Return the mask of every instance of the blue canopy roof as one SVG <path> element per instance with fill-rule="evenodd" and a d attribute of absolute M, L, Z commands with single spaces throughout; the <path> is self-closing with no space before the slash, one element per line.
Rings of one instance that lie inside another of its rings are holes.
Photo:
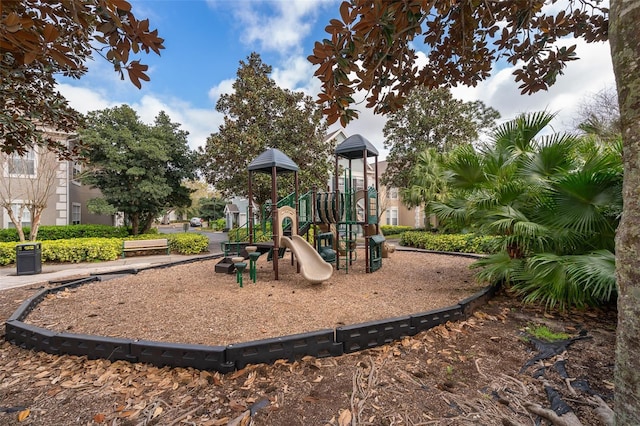
<path fill-rule="evenodd" d="M 363 158 L 363 153 L 366 149 L 367 157 L 375 156 L 379 155 L 378 151 L 372 143 L 362 136 L 358 134 L 349 137 L 337 146 L 335 150 L 336 155 L 348 159 Z"/>
<path fill-rule="evenodd" d="M 275 166 L 277 172 L 297 172 L 299 168 L 296 163 L 285 154 L 276 148 L 270 148 L 262 153 L 249 164 L 248 169 L 250 171 L 265 173 L 271 173 L 274 166 Z"/>

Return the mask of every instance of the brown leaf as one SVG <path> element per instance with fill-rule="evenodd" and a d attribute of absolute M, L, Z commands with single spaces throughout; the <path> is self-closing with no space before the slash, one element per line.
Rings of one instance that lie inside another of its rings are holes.
<path fill-rule="evenodd" d="M 163 409 L 161 406 L 157 406 L 154 410 L 152 415 L 151 418 L 151 419 L 155 419 L 157 417 L 162 413 Z"/>
<path fill-rule="evenodd" d="M 25 65 L 29 65 L 30 64 L 36 59 L 37 55 L 35 52 L 29 51 L 24 54 L 24 56 L 23 61 Z"/>
<path fill-rule="evenodd" d="M 249 371 L 247 368 L 243 368 L 245 369 L 238 370 L 229 376 L 230 380 L 234 380 L 244 375 L 245 374 Z"/>
<path fill-rule="evenodd" d="M 111 3 L 120 10 L 122 11 L 129 12 L 131 9 L 131 4 L 124 0 L 111 0 Z"/>
<path fill-rule="evenodd" d="M 254 383 L 257 376 L 257 373 L 254 371 L 252 371 L 248 376 L 243 385 L 245 388 L 249 387 Z"/>
<path fill-rule="evenodd" d="M 341 412 L 339 416 L 338 421 L 339 426 L 349 426 L 351 423 L 352 419 L 352 415 L 349 409 L 346 409 Z"/>
<path fill-rule="evenodd" d="M 45 26 L 45 27 L 43 31 L 45 39 L 45 42 L 48 43 L 53 41 L 57 39 L 60 35 L 58 29 L 53 25 L 49 23 Z"/>
<path fill-rule="evenodd" d="M 105 420 L 105 414 L 101 413 L 97 413 L 99 414 L 94 415 L 93 420 L 94 422 L 99 423 L 103 423 Z"/>
<path fill-rule="evenodd" d="M 20 422 L 24 421 L 28 418 L 30 414 L 30 410 L 29 409 L 25 409 L 25 410 L 20 411 L 17 416 L 17 420 Z"/>
<path fill-rule="evenodd" d="M 247 406 L 246 405 L 243 401 L 236 400 L 232 400 L 229 402 L 229 406 L 232 410 L 241 412 L 247 410 Z"/>

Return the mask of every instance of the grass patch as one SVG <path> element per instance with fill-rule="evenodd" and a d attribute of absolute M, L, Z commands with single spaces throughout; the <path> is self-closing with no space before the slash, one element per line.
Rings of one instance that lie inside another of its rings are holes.
<path fill-rule="evenodd" d="M 571 339 L 571 335 L 563 332 L 556 332 L 552 331 L 548 326 L 542 325 L 531 324 L 525 328 L 530 336 L 549 342 Z"/>

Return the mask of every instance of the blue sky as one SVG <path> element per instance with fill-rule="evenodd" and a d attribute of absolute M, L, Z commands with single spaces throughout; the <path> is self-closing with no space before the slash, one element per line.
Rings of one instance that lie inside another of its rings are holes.
<path fill-rule="evenodd" d="M 339 16 L 339 0 L 130 0 L 137 18 L 149 17 L 152 28 L 157 28 L 167 47 L 159 57 L 154 54 L 140 56 L 141 61 L 149 65 L 151 81 L 144 84 L 140 91 L 127 80 L 121 81 L 107 62 L 98 57 L 89 64 L 89 73 L 80 80 L 59 79 L 59 89 L 73 107 L 84 113 L 125 103 L 131 105 L 145 122 L 151 123 L 160 110 L 166 111 L 174 122 L 182 123 L 182 128 L 190 132 L 189 143 L 192 148 L 204 145 L 209 134 L 216 132 L 223 118 L 214 109 L 220 94 L 230 92 L 240 62 L 254 51 L 259 53 L 265 63 L 273 67 L 272 77 L 281 87 L 304 92 L 315 97 L 321 85 L 313 76 L 314 68 L 305 58 L 312 53 L 313 43 L 327 36 L 323 29 L 331 18 Z M 578 54 L 582 59 L 569 64 L 564 74 L 549 91 L 529 96 L 520 95 L 509 68 L 496 69 L 491 78 L 474 88 L 461 87 L 453 89 L 454 96 L 466 101 L 481 100 L 501 112 L 504 121 L 520 113 L 545 109 L 559 113 L 553 124 L 555 130 L 571 129 L 572 118 L 578 104 L 590 95 L 614 84 L 608 43 L 588 44 L 578 41 Z M 362 109 L 361 117 L 344 129 L 347 135 L 359 133 L 375 144 L 384 156 L 382 130 L 386 119 Z M 334 125 L 331 130 L 341 127 Z"/>

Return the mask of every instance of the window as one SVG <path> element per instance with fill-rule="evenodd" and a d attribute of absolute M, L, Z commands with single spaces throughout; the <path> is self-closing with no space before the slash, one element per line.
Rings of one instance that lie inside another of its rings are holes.
<path fill-rule="evenodd" d="M 398 209 L 394 207 L 395 208 L 391 208 L 387 209 L 386 213 L 386 224 L 388 225 L 392 225 L 397 226 L 398 224 Z"/>
<path fill-rule="evenodd" d="M 393 200 L 397 200 L 398 198 L 398 188 L 393 187 L 388 189 L 388 195 L 389 199 Z"/>
<path fill-rule="evenodd" d="M 73 225 L 76 225 L 81 223 L 81 205 L 78 203 L 72 203 L 71 220 Z"/>
<path fill-rule="evenodd" d="M 21 223 L 23 227 L 31 227 L 31 214 L 29 210 L 25 207 L 23 210 L 21 219 Z M 11 208 L 15 217 L 20 219 L 20 211 L 21 203 L 16 203 L 11 205 Z M 15 228 L 15 224 L 11 220 L 6 212 L 5 213 L 7 226 L 10 228 Z"/>
<path fill-rule="evenodd" d="M 72 181 L 75 183 L 79 183 L 79 177 L 82 172 L 82 165 L 79 161 L 74 161 L 72 167 Z"/>
<path fill-rule="evenodd" d="M 27 151 L 23 157 L 15 153 L 10 156 L 8 166 L 10 175 L 14 175 L 31 176 L 35 175 L 35 153 L 33 149 Z"/>
<path fill-rule="evenodd" d="M 355 191 L 361 190 L 364 189 L 364 179 L 362 178 L 353 178 L 353 186 L 352 190 Z"/>

